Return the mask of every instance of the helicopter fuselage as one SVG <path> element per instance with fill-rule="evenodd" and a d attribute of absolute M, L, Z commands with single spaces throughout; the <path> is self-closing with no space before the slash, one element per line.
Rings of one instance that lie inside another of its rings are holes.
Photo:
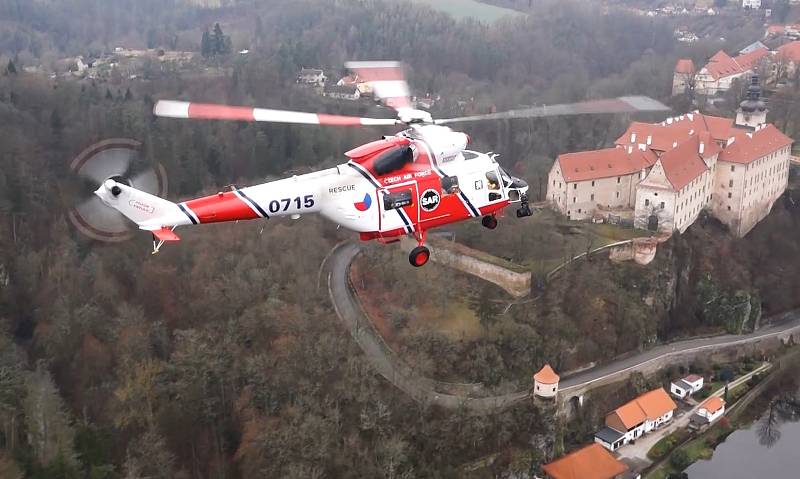
<path fill-rule="evenodd" d="M 438 142 L 428 142 L 422 135 L 406 132 L 376 141 L 347 152 L 349 161 L 329 169 L 217 194 L 180 203 L 185 216 L 183 223 L 206 223 L 318 213 L 343 227 L 359 233 L 362 239 L 389 239 L 420 232 L 450 223 L 493 214 L 512 203 L 522 201 L 528 185 L 507 175 L 491 155 L 465 149 L 468 139 L 465 134 L 453 132 L 448 128 L 435 126 Z M 413 131 L 425 130 L 432 127 L 423 127 Z"/>

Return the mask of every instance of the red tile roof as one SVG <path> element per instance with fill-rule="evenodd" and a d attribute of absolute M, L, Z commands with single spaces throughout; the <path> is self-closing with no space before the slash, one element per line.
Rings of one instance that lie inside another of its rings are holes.
<path fill-rule="evenodd" d="M 732 57 L 721 50 L 711 57 L 704 68 L 715 79 L 743 73 L 750 70 L 760 59 L 769 54 L 769 50 L 765 48 L 759 48 L 751 52 Z"/>
<path fill-rule="evenodd" d="M 600 444 L 594 443 L 543 466 L 544 472 L 553 479 L 611 479 L 627 471 L 628 467 L 613 456 L 604 448 Z"/>
<path fill-rule="evenodd" d="M 702 132 L 709 132 L 714 140 L 722 142 L 726 141 L 733 123 L 732 119 L 701 114 L 696 112 L 669 119 L 655 124 L 636 122 L 632 122 L 624 134 L 617 139 L 615 145 L 625 145 L 643 143 L 647 144 L 650 137 L 649 148 L 661 152 L 669 150 L 673 148 L 691 135 Z M 635 134 L 635 140 L 631 140 Z"/>
<path fill-rule="evenodd" d="M 660 158 L 661 163 L 668 181 L 671 183 L 675 191 L 681 190 L 685 186 L 706 171 L 708 168 L 699 153 L 700 135 L 694 135 L 676 147 L 664 153 Z"/>
<path fill-rule="evenodd" d="M 781 148 L 791 145 L 794 141 L 771 124 L 767 124 L 756 131 L 750 132 L 745 130 L 735 129 L 732 130 L 734 142 L 725 147 L 719 157 L 719 160 L 733 163 L 748 164 Z"/>
<path fill-rule="evenodd" d="M 721 398 L 717 396 L 712 396 L 702 403 L 700 407 L 706 409 L 709 414 L 713 414 L 720 410 L 725 405 L 725 401 Z"/>
<path fill-rule="evenodd" d="M 800 40 L 788 43 L 778 47 L 777 52 L 777 57 L 780 59 L 797 63 L 800 62 Z"/>
<path fill-rule="evenodd" d="M 676 64 L 675 69 L 675 73 L 691 74 L 695 74 L 695 67 L 691 59 L 679 59 Z"/>
<path fill-rule="evenodd" d="M 533 379 L 537 382 L 544 384 L 555 384 L 559 382 L 559 377 L 551 367 L 549 364 L 545 364 L 540 371 L 533 375 Z"/>
<path fill-rule="evenodd" d="M 559 156 L 557 160 L 560 165 L 562 174 L 567 182 L 581 181 L 627 175 L 635 173 L 653 165 L 657 159 L 653 151 L 634 148 L 629 154 L 627 148 L 617 147 L 590 151 L 563 154 Z"/>
<path fill-rule="evenodd" d="M 767 34 L 779 34 L 784 32 L 785 30 L 785 26 L 783 25 L 777 24 L 773 24 L 768 26 L 766 30 Z"/>
<path fill-rule="evenodd" d="M 616 414 L 622 422 L 629 430 L 641 423 L 646 419 L 654 420 L 670 411 L 676 410 L 677 406 L 662 387 L 643 394 L 635 399 L 616 409 L 612 414 Z"/>

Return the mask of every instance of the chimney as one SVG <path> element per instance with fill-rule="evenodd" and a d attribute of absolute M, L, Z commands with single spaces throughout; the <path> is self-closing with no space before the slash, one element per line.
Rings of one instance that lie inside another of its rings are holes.
<path fill-rule="evenodd" d="M 679 119 L 681 120 L 679 121 L 683 121 L 685 117 L 683 116 L 685 115 L 680 115 Z"/>
<path fill-rule="evenodd" d="M 704 143 L 702 142 L 700 142 L 699 147 L 699 154 L 701 154 L 701 156 L 704 152 Z"/>
<path fill-rule="evenodd" d="M 671 125 L 673 121 L 673 118 L 672 117 L 668 117 L 666 121 L 668 125 Z"/>
<path fill-rule="evenodd" d="M 688 113 L 687 116 L 691 122 L 692 120 L 693 122 L 694 117 L 693 113 Z"/>
<path fill-rule="evenodd" d="M 694 130 L 692 129 L 690 129 L 689 133 L 689 137 L 690 136 L 694 134 Z"/>
<path fill-rule="evenodd" d="M 628 146 L 627 152 L 629 153 L 627 154 L 631 154 L 633 150 L 633 147 L 632 146 Z"/>
<path fill-rule="evenodd" d="M 753 137 L 753 133 L 751 132 L 747 132 L 746 134 L 748 138 L 752 139 Z"/>
<path fill-rule="evenodd" d="M 641 143 L 637 145 L 640 151 L 645 151 L 646 149 L 646 145 Z"/>
<path fill-rule="evenodd" d="M 646 143 L 648 146 L 652 144 L 652 135 L 648 135 L 646 141 Z"/>
<path fill-rule="evenodd" d="M 674 148 L 677 146 L 678 142 L 676 141 L 674 141 L 672 145 L 673 149 Z"/>
<path fill-rule="evenodd" d="M 735 137 L 729 137 L 727 141 L 726 146 L 729 146 L 734 143 L 735 139 Z"/>
<path fill-rule="evenodd" d="M 636 139 L 636 133 L 634 132 L 635 133 L 631 133 L 630 141 L 631 143 L 635 143 Z"/>

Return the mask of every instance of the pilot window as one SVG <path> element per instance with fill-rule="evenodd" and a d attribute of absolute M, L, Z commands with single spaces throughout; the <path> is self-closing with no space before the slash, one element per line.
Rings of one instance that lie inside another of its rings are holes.
<path fill-rule="evenodd" d="M 446 194 L 457 194 L 460 190 L 457 176 L 446 176 L 441 178 L 441 187 L 442 191 Z"/>
<path fill-rule="evenodd" d="M 489 190 L 500 190 L 500 184 L 499 179 L 495 171 L 490 171 L 486 173 L 486 177 L 488 181 L 488 186 Z"/>
<path fill-rule="evenodd" d="M 383 196 L 384 209 L 389 210 L 401 208 L 412 204 L 412 190 L 410 189 L 405 190 L 395 191 Z"/>

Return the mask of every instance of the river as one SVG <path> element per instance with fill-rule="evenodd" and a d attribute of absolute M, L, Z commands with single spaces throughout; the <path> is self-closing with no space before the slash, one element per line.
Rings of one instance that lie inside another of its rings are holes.
<path fill-rule="evenodd" d="M 799 392 L 786 400 L 775 402 L 748 428 L 733 432 L 722 444 L 718 445 L 711 459 L 699 461 L 693 464 L 685 471 L 690 479 L 743 479 L 747 478 L 772 479 L 795 479 L 800 477 L 800 410 L 798 404 Z"/>

